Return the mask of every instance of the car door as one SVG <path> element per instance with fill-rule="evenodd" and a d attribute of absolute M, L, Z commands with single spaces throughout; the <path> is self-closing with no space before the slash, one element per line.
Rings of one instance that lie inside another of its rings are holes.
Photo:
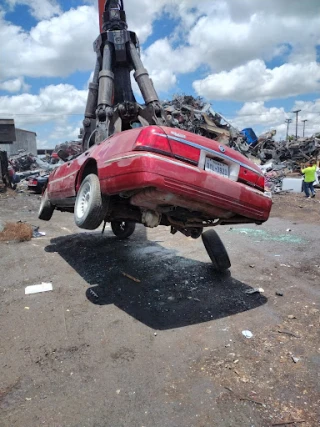
<path fill-rule="evenodd" d="M 79 170 L 79 164 L 76 158 L 70 161 L 66 162 L 55 170 L 54 174 L 49 184 L 50 191 L 50 195 L 51 199 L 59 200 L 69 198 L 75 196 L 75 182 L 77 174 Z"/>

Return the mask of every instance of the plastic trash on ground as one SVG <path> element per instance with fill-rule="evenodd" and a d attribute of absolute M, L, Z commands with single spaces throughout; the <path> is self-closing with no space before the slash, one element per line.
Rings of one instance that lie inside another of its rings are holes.
<path fill-rule="evenodd" d="M 249 339 L 253 337 L 253 336 L 252 332 L 248 330 L 243 330 L 245 331 L 242 331 L 243 336 L 244 336 Z"/>
<path fill-rule="evenodd" d="M 26 295 L 40 293 L 51 291 L 53 290 L 53 288 L 52 283 L 47 283 L 43 282 L 40 284 L 28 286 L 25 289 L 25 293 Z"/>

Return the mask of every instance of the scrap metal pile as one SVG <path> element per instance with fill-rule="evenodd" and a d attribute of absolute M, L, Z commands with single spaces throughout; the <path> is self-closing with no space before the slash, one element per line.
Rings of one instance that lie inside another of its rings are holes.
<path fill-rule="evenodd" d="M 181 95 L 177 95 L 173 97 L 172 101 L 166 101 L 162 102 L 162 107 L 166 114 L 166 118 L 169 125 L 184 130 L 213 139 L 229 145 L 232 140 L 240 135 L 239 131 L 232 127 L 223 117 L 212 109 L 210 104 L 205 103 L 201 97 L 195 98 L 193 96 Z"/>
<path fill-rule="evenodd" d="M 52 155 L 53 160 L 54 159 L 62 159 L 65 161 L 71 160 L 71 159 L 76 157 L 82 153 L 82 142 L 80 141 L 70 141 L 58 145 L 56 146 Z"/>
<path fill-rule="evenodd" d="M 250 150 L 252 155 L 259 158 L 263 164 L 267 161 L 272 159 L 276 163 L 287 161 L 293 168 L 299 168 L 300 164 L 307 162 L 318 157 L 320 153 L 320 134 L 318 134 L 313 137 L 307 138 L 298 138 L 298 140 L 284 141 L 274 141 L 273 136 L 275 135 L 260 136 L 257 144 Z"/>
<path fill-rule="evenodd" d="M 274 141 L 275 131 L 259 136 L 257 144 L 250 148 L 250 153 L 261 161 L 261 169 L 265 172 L 266 188 L 273 192 L 279 192 L 284 188 L 283 183 L 284 178 L 290 177 L 302 180 L 301 166 L 309 162 L 310 160 L 317 161 L 320 154 L 320 133 L 310 138 L 298 138 L 297 140 L 279 141 Z M 319 170 L 315 178 L 316 184 L 318 181 Z"/>
<path fill-rule="evenodd" d="M 29 153 L 24 150 L 19 150 L 18 154 L 11 155 L 9 158 L 10 163 L 16 172 L 21 172 L 38 169 L 37 158 L 37 156 L 32 155 L 34 154 Z"/>
<path fill-rule="evenodd" d="M 193 96 L 179 95 L 175 95 L 171 101 L 166 101 L 162 102 L 162 106 L 167 116 L 167 121 L 170 126 L 195 133 L 218 141 L 240 152 L 260 165 L 265 174 L 267 188 L 274 192 L 281 191 L 283 178 L 295 175 L 301 177 L 300 170 L 301 164 L 306 163 L 312 159 L 317 160 L 320 155 L 320 133 L 310 138 L 298 138 L 298 140 L 280 141 L 275 140 L 276 131 L 272 130 L 257 137 L 251 128 L 240 130 L 236 129 L 227 119 L 217 112 L 213 110 L 210 104 L 206 104 L 201 97 L 195 98 Z"/>
<path fill-rule="evenodd" d="M 262 135 L 257 138 L 252 130 L 252 136 L 250 139 L 246 129 L 241 131 L 236 128 L 224 117 L 219 113 L 213 110 L 210 104 L 206 104 L 201 97 L 195 98 L 193 96 L 177 95 L 170 101 L 163 101 L 162 106 L 167 115 L 167 120 L 170 126 L 175 127 L 217 140 L 229 146 L 247 156 L 253 156 L 260 160 L 262 165 L 271 159 L 278 164 L 284 161 L 292 162 L 293 166 L 302 162 L 306 162 L 320 154 L 320 134 L 310 138 L 300 138 L 296 141 L 275 141 L 274 137 L 277 131 L 273 130 Z"/>

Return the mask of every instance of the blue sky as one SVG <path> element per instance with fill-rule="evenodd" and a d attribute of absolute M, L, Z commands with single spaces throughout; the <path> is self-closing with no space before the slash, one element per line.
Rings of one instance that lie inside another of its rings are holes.
<path fill-rule="evenodd" d="M 159 0 L 155 3 L 148 0 L 124 0 L 130 29 L 137 33 L 142 43 L 142 59 L 152 78 L 161 99 L 170 99 L 176 92 L 202 96 L 211 103 L 214 109 L 224 115 L 238 128 L 253 127 L 258 134 L 269 129 L 276 129 L 278 138 L 284 137 L 285 129 L 284 119 L 293 117 L 291 111 L 297 108 L 301 109 L 300 119 L 307 119 L 306 134 L 310 135 L 320 130 L 320 67 L 318 62 L 320 57 L 320 1 L 308 0 L 301 8 L 301 1 L 291 0 L 289 10 L 287 0 L 245 0 L 241 2 L 234 0 L 179 0 Z M 98 21 L 97 2 L 93 0 L 2 0 L 0 7 L 0 118 L 14 117 L 18 127 L 38 132 L 38 147 L 52 147 L 58 143 L 77 138 L 84 111 L 88 83 L 95 60 L 92 44 L 98 33 Z M 300 120 L 299 130 L 303 129 Z"/>

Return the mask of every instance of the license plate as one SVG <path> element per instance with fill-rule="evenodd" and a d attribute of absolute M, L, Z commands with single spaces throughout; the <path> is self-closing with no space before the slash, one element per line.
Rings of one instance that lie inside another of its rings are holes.
<path fill-rule="evenodd" d="M 206 159 L 205 166 L 205 170 L 211 172 L 216 173 L 223 176 L 228 178 L 229 176 L 229 166 L 217 161 L 207 157 Z"/>

